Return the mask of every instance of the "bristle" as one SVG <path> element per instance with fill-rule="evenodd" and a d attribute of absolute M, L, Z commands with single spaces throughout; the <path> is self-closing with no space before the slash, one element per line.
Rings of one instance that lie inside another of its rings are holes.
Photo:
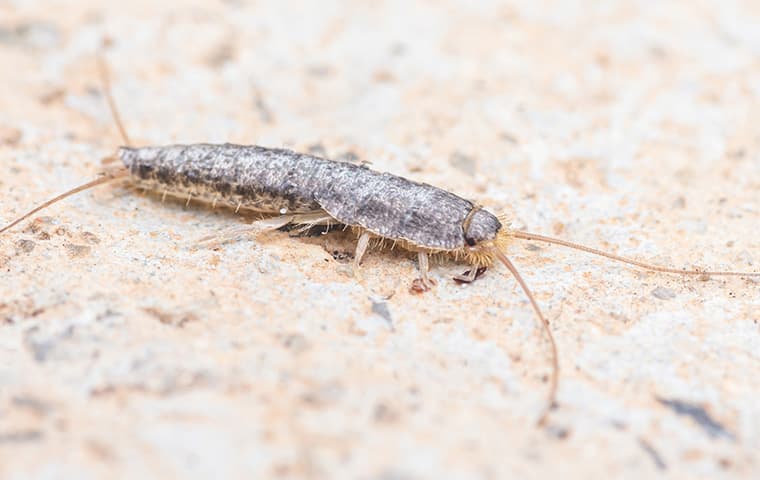
<path fill-rule="evenodd" d="M 369 245 L 369 249 L 379 249 L 388 248 L 392 249 L 397 246 L 405 250 L 412 252 L 420 252 L 427 253 L 430 257 L 430 261 L 438 263 L 442 262 L 446 259 L 464 263 L 478 267 L 489 267 L 494 263 L 495 259 L 490 248 L 476 248 L 464 247 L 451 250 L 437 250 L 424 247 L 403 239 L 387 239 L 370 232 L 373 235 Z M 495 239 L 487 245 L 490 247 L 495 247 L 504 251 L 514 238 L 509 235 L 507 228 L 502 228 L 498 233 Z M 361 227 L 355 226 L 351 227 L 351 231 L 358 237 L 368 230 Z"/>
<path fill-rule="evenodd" d="M 499 221 L 502 225 L 503 226 L 502 230 L 504 230 L 504 228 L 508 228 L 511 225 L 512 221 L 512 217 L 505 213 L 502 213 L 502 214 L 495 215 Z"/>

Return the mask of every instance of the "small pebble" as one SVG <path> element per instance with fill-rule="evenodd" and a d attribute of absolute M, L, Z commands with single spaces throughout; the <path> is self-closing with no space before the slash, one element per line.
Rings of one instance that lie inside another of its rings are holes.
<path fill-rule="evenodd" d="M 462 172 L 470 176 L 474 176 L 476 172 L 477 167 L 475 159 L 471 156 L 460 152 L 455 152 L 449 156 L 449 164 L 453 167 Z"/>
<path fill-rule="evenodd" d="M 22 137 L 22 132 L 17 128 L 4 126 L 0 126 L 0 145 L 4 145 L 13 146 L 17 145 L 20 141 Z"/>
<path fill-rule="evenodd" d="M 34 241 L 30 240 L 23 239 L 16 242 L 16 245 L 18 252 L 29 253 L 33 251 L 36 245 Z"/>
<path fill-rule="evenodd" d="M 747 250 L 744 250 L 738 254 L 737 258 L 739 261 L 751 266 L 753 265 L 753 259 L 751 255 Z"/>
<path fill-rule="evenodd" d="M 676 292 L 671 289 L 664 287 L 658 287 L 652 290 L 651 294 L 655 297 L 662 300 L 667 300 L 672 299 L 676 297 Z"/>
<path fill-rule="evenodd" d="M 83 257 L 89 254 L 91 250 L 91 247 L 86 245 L 81 245 L 68 243 L 64 245 L 64 246 L 71 257 Z"/>

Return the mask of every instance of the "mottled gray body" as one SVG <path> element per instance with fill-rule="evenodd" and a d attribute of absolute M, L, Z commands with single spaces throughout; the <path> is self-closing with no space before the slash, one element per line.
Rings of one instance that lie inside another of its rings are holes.
<path fill-rule="evenodd" d="M 354 227 L 360 227 L 384 238 L 408 242 L 418 247 L 434 250 L 454 250 L 495 238 L 501 227 L 499 220 L 489 212 L 476 209 L 473 203 L 449 192 L 427 184 L 413 182 L 402 177 L 374 171 L 364 166 L 328 160 L 283 149 L 227 144 L 195 144 L 119 149 L 119 156 L 132 175 L 147 187 L 177 195 L 197 197 L 209 202 L 223 202 L 235 208 L 245 208 L 268 213 L 303 213 L 324 211 L 339 223 Z"/>

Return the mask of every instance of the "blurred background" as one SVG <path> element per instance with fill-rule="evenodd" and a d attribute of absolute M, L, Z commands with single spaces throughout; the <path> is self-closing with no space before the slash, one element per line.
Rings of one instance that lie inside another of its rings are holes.
<path fill-rule="evenodd" d="M 191 252 L 181 242 L 227 227 L 239 217 L 112 186 L 81 195 L 43 213 L 41 220 L 0 237 L 0 478 L 197 477 L 370 479 L 653 476 L 666 472 L 685 477 L 752 477 L 760 467 L 758 283 L 739 279 L 700 281 L 646 274 L 540 244 L 514 244 L 511 252 L 553 324 L 562 366 L 559 409 L 546 429 L 533 428 L 545 395 L 549 353 L 528 305 L 505 271 L 496 269 L 471 287 L 459 288 L 449 278 L 463 269 L 449 261 L 433 268 L 440 287 L 422 297 L 408 292 L 416 267 L 413 258 L 396 252 L 371 253 L 360 282 L 349 273 L 354 239 L 344 234 L 297 240 L 281 233 L 232 244 L 219 251 Z M 94 57 L 105 38 L 114 94 L 127 129 L 136 145 L 219 142 L 281 146 L 340 160 L 372 163 L 370 167 L 441 186 L 512 218 L 517 226 L 676 266 L 757 270 L 760 173 L 760 3 L 749 1 L 306 1 L 230 0 L 178 1 L 0 0 L 0 224 L 38 202 L 93 177 L 121 142 L 103 97 Z"/>

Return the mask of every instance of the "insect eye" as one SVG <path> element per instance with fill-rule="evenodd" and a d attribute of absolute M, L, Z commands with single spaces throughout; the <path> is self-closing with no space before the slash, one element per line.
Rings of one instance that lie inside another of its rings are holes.
<path fill-rule="evenodd" d="M 476 245 L 476 241 L 472 238 L 467 236 L 465 238 L 465 242 L 466 242 L 468 246 L 472 247 Z"/>

